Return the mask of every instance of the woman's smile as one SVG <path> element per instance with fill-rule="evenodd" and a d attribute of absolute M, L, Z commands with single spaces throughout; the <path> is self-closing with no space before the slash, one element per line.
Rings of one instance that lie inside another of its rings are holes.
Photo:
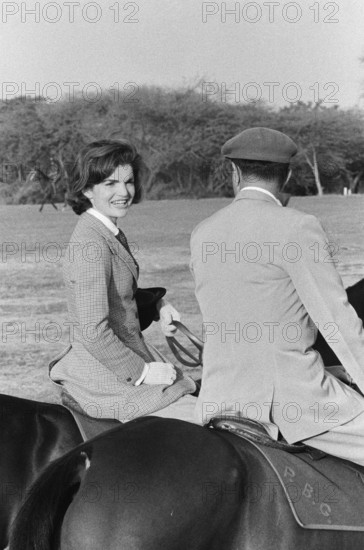
<path fill-rule="evenodd" d="M 126 199 L 113 199 L 113 200 L 109 202 L 114 206 L 121 209 L 128 208 L 131 204 L 130 198 Z"/>
<path fill-rule="evenodd" d="M 108 217 L 111 221 L 115 222 L 116 218 L 125 217 L 135 195 L 134 174 L 131 165 L 119 165 L 110 176 L 99 184 L 95 184 L 92 188 L 85 191 L 85 194 L 91 202 L 93 207 L 101 213 Z"/>

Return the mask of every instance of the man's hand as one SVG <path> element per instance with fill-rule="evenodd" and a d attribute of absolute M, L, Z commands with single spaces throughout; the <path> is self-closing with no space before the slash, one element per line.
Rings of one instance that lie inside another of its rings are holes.
<path fill-rule="evenodd" d="M 168 385 L 172 385 L 175 380 L 177 375 L 174 367 L 171 363 L 157 362 L 151 362 L 147 363 L 148 371 L 142 383 L 148 385 L 161 385 L 159 384 Z"/>
<path fill-rule="evenodd" d="M 161 299 L 157 306 L 159 312 L 161 329 L 164 335 L 167 337 L 173 336 L 177 329 L 175 325 L 173 325 L 173 321 L 180 321 L 181 317 L 177 310 L 170 304 Z"/>

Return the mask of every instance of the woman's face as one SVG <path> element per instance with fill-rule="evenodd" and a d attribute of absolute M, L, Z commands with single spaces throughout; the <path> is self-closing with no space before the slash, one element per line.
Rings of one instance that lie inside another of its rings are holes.
<path fill-rule="evenodd" d="M 115 223 L 117 219 L 126 216 L 131 205 L 135 194 L 134 175 L 131 165 L 119 165 L 109 177 L 99 184 L 95 184 L 92 188 L 85 190 L 84 194 L 91 202 L 93 207 L 108 218 Z"/>

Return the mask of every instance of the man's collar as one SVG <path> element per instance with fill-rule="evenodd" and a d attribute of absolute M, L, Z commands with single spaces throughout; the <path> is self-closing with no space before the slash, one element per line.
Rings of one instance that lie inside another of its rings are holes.
<path fill-rule="evenodd" d="M 119 233 L 119 230 L 117 226 L 106 216 L 94 208 L 87 209 L 87 213 L 91 214 L 93 216 L 103 223 L 115 236 Z"/>
<path fill-rule="evenodd" d="M 283 206 L 280 200 L 276 197 L 269 191 L 263 188 L 255 186 L 246 186 L 248 187 L 244 187 L 239 191 L 238 196 L 245 191 L 255 191 L 263 193 L 268 196 L 272 198 L 279 206 Z"/>

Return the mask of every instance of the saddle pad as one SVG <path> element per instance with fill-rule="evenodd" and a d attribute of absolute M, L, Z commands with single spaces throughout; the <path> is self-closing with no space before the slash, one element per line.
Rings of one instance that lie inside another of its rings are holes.
<path fill-rule="evenodd" d="M 287 498 L 293 514 L 298 524 L 302 527 L 308 529 L 318 529 L 364 531 L 364 467 L 327 455 L 319 460 L 312 460 L 309 451 L 298 454 L 291 453 L 245 440 L 243 444 L 247 442 L 255 447 L 268 462 L 275 472 Z M 240 445 L 235 443 L 237 450 Z"/>

